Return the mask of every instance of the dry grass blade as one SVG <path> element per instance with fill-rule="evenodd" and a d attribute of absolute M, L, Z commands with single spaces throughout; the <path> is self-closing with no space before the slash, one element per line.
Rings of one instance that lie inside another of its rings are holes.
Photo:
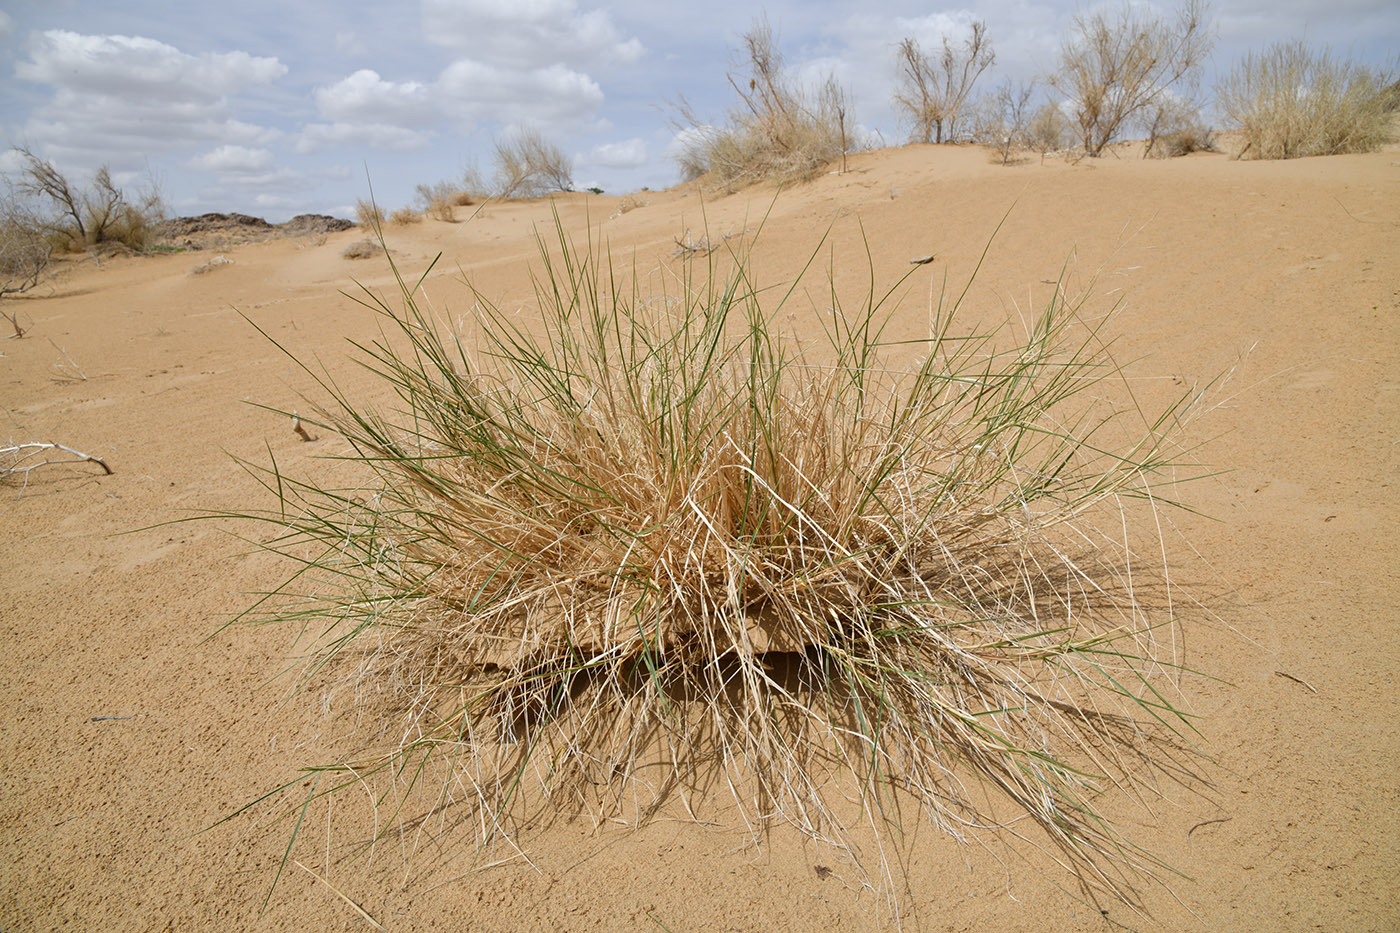
<path fill-rule="evenodd" d="M 325 637 L 305 669 L 309 680 L 350 683 L 393 739 L 372 755 L 313 768 L 338 789 L 377 780 L 399 820 L 418 794 L 434 820 L 450 808 L 487 843 L 554 808 L 646 815 L 667 795 L 723 785 L 755 833 L 775 816 L 839 845 L 848 835 L 833 803 L 858 799 L 870 824 L 895 825 L 891 794 L 910 794 L 935 824 L 958 836 L 1029 817 L 1089 888 L 1128 896 L 1137 875 L 1160 866 L 1099 818 L 1092 800 L 1114 783 L 1135 787 L 1135 770 L 1153 741 L 1177 741 L 1191 729 L 1167 692 L 1178 661 L 1157 635 L 1174 622 L 1147 597 L 1125 540 L 1098 530 L 1160 508 L 1181 456 L 1169 439 L 1194 400 L 1188 397 L 1129 432 L 1131 415 L 1085 393 L 1118 373 L 1093 326 L 1057 293 L 1022 342 L 956 329 L 957 301 L 938 301 L 920 365 L 896 372 L 881 365 L 888 296 L 871 285 L 860 308 L 826 312 L 821 351 L 796 348 L 772 323 L 800 289 L 772 290 L 757 283 L 746 245 L 686 254 L 674 284 L 651 296 L 592 239 L 579 246 L 562 230 L 541 251 L 536 290 L 540 329 L 528 330 L 477 292 L 474 340 L 443 330 L 402 280 L 400 310 L 365 292 L 386 333 L 360 350 L 398 397 L 397 411 L 366 410 L 317 373 L 333 400 L 320 426 L 341 433 L 372 478 L 365 488 L 334 490 L 269 469 L 261 474 L 280 504 L 260 517 L 279 529 L 268 547 L 297 558 L 299 569 L 277 599 L 303 594 L 272 617 L 318 624 Z"/>

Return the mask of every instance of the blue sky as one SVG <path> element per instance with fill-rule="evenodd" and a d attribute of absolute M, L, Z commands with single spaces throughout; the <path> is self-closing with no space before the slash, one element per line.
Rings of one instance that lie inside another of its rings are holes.
<path fill-rule="evenodd" d="M 740 37 L 765 9 L 792 73 L 812 77 L 833 73 L 849 89 L 855 121 L 877 138 L 896 145 L 903 137 L 889 100 L 894 84 L 893 46 L 906 35 L 936 48 L 943 33 L 961 37 L 972 20 L 985 20 L 998 60 L 978 89 L 1047 73 L 1080 5 L 1068 0 L 974 0 L 963 8 L 906 2 L 771 2 L 764 8 L 728 0 L 677 4 L 648 0 L 429 0 L 367 4 L 332 0 L 238 0 L 232 3 L 63 0 L 0 1 L 0 172 L 14 168 L 9 146 L 26 145 L 77 179 L 107 163 L 118 182 L 138 187 L 147 176 L 158 179 L 173 212 L 240 211 L 279 221 L 303 211 L 350 216 L 356 198 L 367 195 L 367 169 L 379 201 L 391 209 L 411 202 L 415 184 L 456 178 L 471 159 L 489 176 L 492 141 L 519 125 L 535 125 L 573 157 L 575 185 L 619 193 L 674 184 L 678 174 L 667 152 L 676 135 L 668 102 L 684 96 L 702 117 L 721 118 L 732 97 L 724 79 Z M 1301 38 L 1372 65 L 1386 65 L 1400 49 L 1400 4 L 1393 0 L 1221 0 L 1210 8 L 1216 43 L 1206 79 L 1273 41 Z"/>

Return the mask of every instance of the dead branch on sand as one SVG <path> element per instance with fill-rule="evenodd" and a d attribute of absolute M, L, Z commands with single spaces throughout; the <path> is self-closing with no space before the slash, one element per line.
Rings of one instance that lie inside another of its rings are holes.
<path fill-rule="evenodd" d="M 93 462 L 102 467 L 106 476 L 115 473 L 104 459 L 74 449 L 61 444 L 42 442 L 0 445 L 0 479 L 18 475 L 22 477 L 23 481 L 20 492 L 21 497 L 27 486 L 29 475 L 32 471 L 41 467 L 55 464 Z M 49 451 L 62 451 L 74 456 L 68 459 L 34 459 L 43 456 Z"/>

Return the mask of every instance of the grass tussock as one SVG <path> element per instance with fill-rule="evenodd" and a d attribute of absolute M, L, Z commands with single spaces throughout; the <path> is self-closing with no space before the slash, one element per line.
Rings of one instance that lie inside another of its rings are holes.
<path fill-rule="evenodd" d="M 1169 437 L 1189 398 L 1129 432 L 1093 388 L 1119 376 L 1095 325 L 1058 293 L 1017 342 L 962 329 L 956 300 L 939 299 L 913 369 L 884 368 L 889 295 L 870 287 L 858 309 L 842 310 L 831 286 L 808 313 L 820 343 L 803 347 L 777 329 L 775 318 L 806 298 L 796 285 L 777 291 L 757 281 L 746 246 L 686 255 L 658 293 L 649 294 L 592 239 L 577 247 L 563 231 L 539 255 L 537 331 L 477 293 L 470 338 L 446 329 L 402 279 L 398 307 L 366 291 L 363 301 L 383 318 L 384 338 L 360 349 L 398 399 L 391 411 L 365 408 L 308 368 L 335 401 L 321 425 L 348 440 L 351 460 L 373 477 L 365 486 L 337 490 L 269 468 L 258 472 L 280 503 L 259 517 L 278 529 L 269 547 L 298 561 L 299 572 L 274 595 L 292 601 L 274 615 L 323 632 L 307 676 L 342 680 L 383 724 L 384 746 L 288 783 L 308 800 L 373 781 L 401 819 L 410 800 L 476 828 L 484 844 L 549 809 L 642 819 L 660 799 L 725 786 L 754 832 L 776 817 L 838 844 L 846 834 L 837 810 L 855 800 L 874 826 L 897 822 L 893 793 L 911 794 L 934 823 L 957 835 L 1027 817 L 1095 885 L 1121 891 L 1119 871 L 1152 864 L 1096 815 L 1094 797 L 1130 775 L 1134 744 L 1184 727 L 1165 686 L 1175 659 L 1157 643 L 1162 625 L 1125 570 L 1124 540 L 1098 530 L 1157 509 L 1174 465 Z"/>
<path fill-rule="evenodd" d="M 1334 58 L 1329 50 L 1314 51 L 1301 41 L 1277 43 L 1261 53 L 1247 55 L 1215 89 L 1222 114 L 1241 131 L 1245 143 L 1240 155 L 1266 160 L 1375 151 L 1392 138 L 1392 117 L 1397 105 L 1393 74 Z"/>

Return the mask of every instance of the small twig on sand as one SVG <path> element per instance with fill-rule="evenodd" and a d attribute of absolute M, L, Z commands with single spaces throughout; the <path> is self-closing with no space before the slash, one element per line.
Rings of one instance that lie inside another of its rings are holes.
<path fill-rule="evenodd" d="M 1189 841 L 1191 834 L 1197 829 L 1209 825 L 1227 822 L 1233 819 L 1233 817 L 1226 817 L 1208 820 L 1198 823 L 1189 829 L 1187 835 Z"/>
<path fill-rule="evenodd" d="M 112 475 L 115 471 L 101 458 L 87 454 L 64 445 L 44 442 L 31 442 L 20 444 L 11 444 L 0 447 L 0 478 L 18 474 L 24 476 L 24 482 L 19 495 L 27 488 L 29 473 L 40 467 L 53 464 L 91 462 L 95 463 L 102 467 L 106 475 Z M 73 455 L 73 459 L 44 459 L 37 462 L 26 462 L 46 451 L 59 450 Z"/>
<path fill-rule="evenodd" d="M 1310 683 L 1295 676 L 1284 672 L 1276 670 L 1274 672 L 1276 675 L 1295 682 L 1309 689 L 1313 694 L 1317 695 L 1318 691 Z"/>

